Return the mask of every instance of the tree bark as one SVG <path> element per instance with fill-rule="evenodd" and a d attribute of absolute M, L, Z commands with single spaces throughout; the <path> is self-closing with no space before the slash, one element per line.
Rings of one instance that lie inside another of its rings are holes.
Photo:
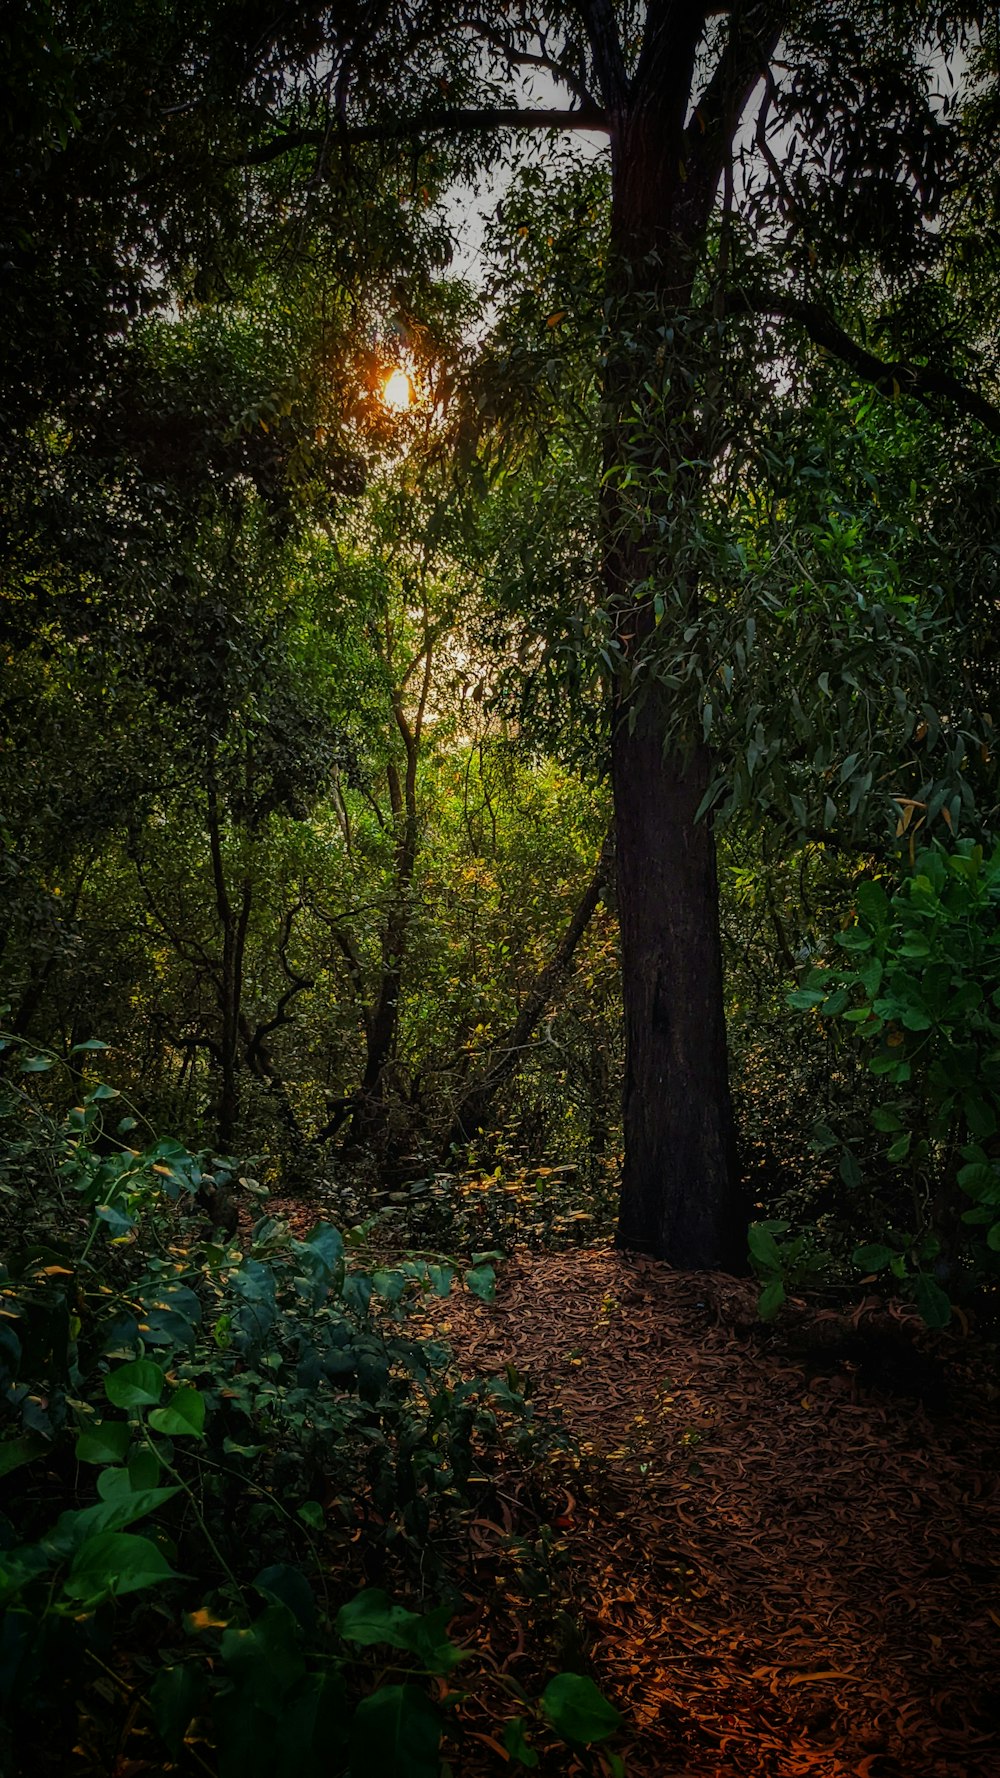
<path fill-rule="evenodd" d="M 617 1245 L 662 1257 L 679 1267 L 739 1271 L 746 1267 L 746 1209 L 737 1181 L 736 1145 L 729 1092 L 715 849 L 709 821 L 694 819 L 710 773 L 707 751 L 699 748 L 689 763 L 664 755 L 656 699 L 651 699 L 632 733 L 623 715 L 612 742 L 625 1033 L 624 1165 Z"/>
<path fill-rule="evenodd" d="M 614 324 L 605 377 L 605 460 L 609 473 L 603 511 L 605 588 L 623 657 L 615 695 L 612 765 L 625 1026 L 624 1165 L 617 1243 L 689 1268 L 745 1270 L 746 1209 L 740 1188 L 729 1086 L 716 863 L 710 819 L 696 817 L 710 774 L 710 755 L 699 743 L 666 753 L 670 696 L 648 665 L 655 628 L 652 585 L 667 594 L 673 621 L 693 622 L 699 596 L 685 563 L 686 527 L 697 511 L 702 450 L 697 435 L 695 386 L 684 378 L 684 330 L 675 327 L 667 375 L 661 328 L 690 309 L 694 270 L 714 201 L 717 175 L 691 153 L 684 129 L 705 8 L 670 0 L 649 0 L 643 49 L 634 78 L 612 109 L 612 207 L 607 311 Z M 648 474 L 645 512 L 619 470 L 633 467 L 641 489 Z M 636 681 L 630 671 L 640 645 L 648 658 Z"/>

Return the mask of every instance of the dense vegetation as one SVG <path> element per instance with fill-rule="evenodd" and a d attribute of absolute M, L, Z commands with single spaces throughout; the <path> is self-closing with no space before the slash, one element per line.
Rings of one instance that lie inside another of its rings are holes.
<path fill-rule="evenodd" d="M 459 1380 L 434 1325 L 452 1288 L 489 1298 L 503 1253 L 608 1238 L 694 1268 L 754 1269 L 766 1319 L 805 1286 L 839 1299 L 873 1274 L 940 1329 L 957 1309 L 992 1317 L 1000 1254 L 1000 834 L 997 763 L 996 23 L 971 6 L 934 16 L 866 0 L 831 6 L 485 8 L 197 7 L 22 0 L 0 24 L 9 82 L 0 202 L 2 248 L 0 912 L 3 1443 L 0 1687 L 11 1771 L 107 1770 L 134 1733 L 174 1771 L 437 1774 L 464 1734 L 453 1617 L 464 1520 L 507 1465 L 539 1462 L 556 1433 L 535 1419 L 515 1377 Z M 615 1772 L 617 1714 L 585 1671 L 553 1673 L 496 1728 L 509 1758 Z M 473 192 L 487 221 L 475 274 L 460 275 L 454 235 Z M 613 156 L 571 146 L 579 130 L 612 136 Z M 363 1650 L 389 1646 L 404 1670 L 389 1678 Z"/>

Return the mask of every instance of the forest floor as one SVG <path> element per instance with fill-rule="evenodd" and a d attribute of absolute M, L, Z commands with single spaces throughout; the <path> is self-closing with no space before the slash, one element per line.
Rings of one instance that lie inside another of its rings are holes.
<path fill-rule="evenodd" d="M 538 1693 L 540 1645 L 550 1663 L 588 1667 L 627 1723 L 613 1743 L 636 1778 L 1000 1778 L 1000 1684 L 996 1661 L 1000 1600 L 993 1590 L 1000 1553 L 1000 1390 L 987 1353 L 963 1331 L 929 1336 L 870 1297 L 845 1314 L 793 1306 L 771 1330 L 754 1323 L 752 1284 L 687 1273 L 601 1248 L 554 1255 L 517 1254 L 501 1270 L 496 1301 L 449 1300 L 444 1327 L 462 1370 L 491 1374 L 511 1365 L 530 1381 L 536 1412 L 558 1416 L 577 1447 L 513 1477 L 471 1529 L 468 1612 L 452 1629 L 485 1663 L 501 1718 L 517 1709 L 502 1688 L 510 1676 Z M 505 1767 L 486 1708 L 478 1736 L 484 1765 L 461 1763 L 463 1778 Z M 562 1763 L 541 1770 L 582 1771 L 563 1748 Z M 551 1533 L 540 1530 L 539 1491 Z"/>

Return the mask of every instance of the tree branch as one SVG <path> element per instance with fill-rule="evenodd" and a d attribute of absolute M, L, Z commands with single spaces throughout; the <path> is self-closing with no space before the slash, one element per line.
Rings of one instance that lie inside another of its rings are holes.
<path fill-rule="evenodd" d="M 629 84 L 619 31 L 611 0 L 576 0 L 575 8 L 581 20 L 588 39 L 603 99 L 609 111 L 620 111 L 628 101 Z"/>
<path fill-rule="evenodd" d="M 922 363 L 882 360 L 849 335 L 821 304 L 780 291 L 728 291 L 725 300 L 726 313 L 771 316 L 797 322 L 814 342 L 883 394 L 890 397 L 907 395 L 925 402 L 935 395 L 952 401 L 963 412 L 978 420 L 992 436 L 1000 436 L 1000 408 L 949 372 Z"/>
<path fill-rule="evenodd" d="M 340 127 L 333 131 L 315 128 L 286 131 L 257 148 L 230 159 L 226 164 L 238 166 L 254 166 L 268 164 L 295 150 L 307 147 L 323 150 L 336 141 L 348 146 L 407 140 L 422 136 L 440 134 L 461 135 L 504 129 L 521 131 L 542 130 L 607 132 L 610 127 L 608 116 L 601 106 L 582 105 L 574 109 L 470 109 L 450 108 L 409 118 L 391 119 L 378 123 Z"/>

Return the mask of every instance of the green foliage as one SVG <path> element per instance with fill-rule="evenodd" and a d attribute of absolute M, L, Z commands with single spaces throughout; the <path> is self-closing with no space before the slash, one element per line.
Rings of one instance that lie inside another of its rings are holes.
<path fill-rule="evenodd" d="M 889 1270 L 908 1280 L 928 1324 L 944 1325 L 948 1318 L 948 1297 L 927 1269 L 943 1252 L 952 1260 L 969 1246 L 960 1240 L 961 1225 L 986 1228 L 986 1250 L 976 1253 L 976 1265 L 989 1270 L 1000 1233 L 995 1205 L 1000 1204 L 1000 1178 L 992 1151 L 1000 1122 L 1000 1014 L 1000 944 L 997 937 L 997 910 L 1000 903 L 1000 849 L 989 854 L 968 839 L 949 847 L 937 843 L 918 852 L 898 883 L 867 879 L 857 885 L 854 920 L 837 936 L 841 964 L 814 968 L 790 998 L 794 1006 L 843 1023 L 861 1049 L 870 1072 L 890 1094 L 870 1112 L 874 1133 L 842 1151 L 841 1172 L 849 1187 L 860 1183 L 863 1169 L 893 1169 L 908 1180 L 915 1217 L 913 1230 L 891 1245 L 862 1245 L 854 1257 L 867 1270 Z M 961 1209 L 962 1195 L 973 1200 L 972 1208 Z"/>
<path fill-rule="evenodd" d="M 336 1525 L 350 1525 L 360 1499 L 372 1502 L 383 1546 L 418 1570 L 467 1509 L 467 1486 L 499 1439 L 532 1445 L 530 1411 L 508 1382 L 453 1379 L 445 1347 L 407 1332 L 409 1308 L 447 1295 L 462 1268 L 442 1258 L 415 1257 L 366 1270 L 359 1237 L 321 1222 L 302 1240 L 265 1218 L 246 1244 L 205 1242 L 192 1222 L 198 1191 L 226 1169 L 154 1135 L 143 1149 L 104 1153 L 103 1110 L 121 1097 L 99 1081 L 61 1121 L 18 1087 L 16 1117 L 35 1121 L 35 1149 L 48 1147 L 55 1189 L 84 1213 L 10 1258 L 0 1275 L 0 1364 L 10 1424 L 0 1441 L 0 1469 L 9 1479 L 0 1582 L 4 1653 L 0 1685 L 7 1712 L 3 1758 L 24 1771 L 56 1685 L 68 1735 L 93 1711 L 84 1674 L 95 1637 L 119 1665 L 127 1648 L 140 1666 L 143 1706 L 171 1759 L 182 1762 L 196 1720 L 200 1760 L 222 1777 L 373 1770 L 438 1778 L 449 1720 L 421 1683 L 472 1657 L 449 1638 L 452 1604 L 414 1612 L 371 1586 L 340 1603 L 330 1587 Z M 611 1732 L 610 1710 L 587 1680 L 581 1708 L 541 1705 L 559 1735 L 588 1740 Z M 382 1646 L 405 1656 L 406 1678 L 399 1684 L 377 1681 L 365 1651 Z M 465 1269 L 467 1288 L 487 1296 L 493 1286 L 492 1252 Z M 66 1072 L 56 1055 L 33 1055 L 28 1081 Z M 439 1585 L 451 1586 L 444 1566 L 432 1562 Z M 97 1052 L 85 1042 L 69 1065 Z M 8 1039 L 14 1069 L 22 1047 Z M 102 1212 L 117 1207 L 121 1230 Z"/>
<path fill-rule="evenodd" d="M 789 1222 L 780 1219 L 751 1223 L 748 1233 L 748 1243 L 752 1266 L 763 1286 L 758 1302 L 758 1312 L 762 1320 L 770 1321 L 779 1313 L 789 1289 L 801 1288 L 821 1281 L 829 1269 L 831 1257 L 816 1242 L 814 1235 L 808 1230 L 789 1237 Z"/>

